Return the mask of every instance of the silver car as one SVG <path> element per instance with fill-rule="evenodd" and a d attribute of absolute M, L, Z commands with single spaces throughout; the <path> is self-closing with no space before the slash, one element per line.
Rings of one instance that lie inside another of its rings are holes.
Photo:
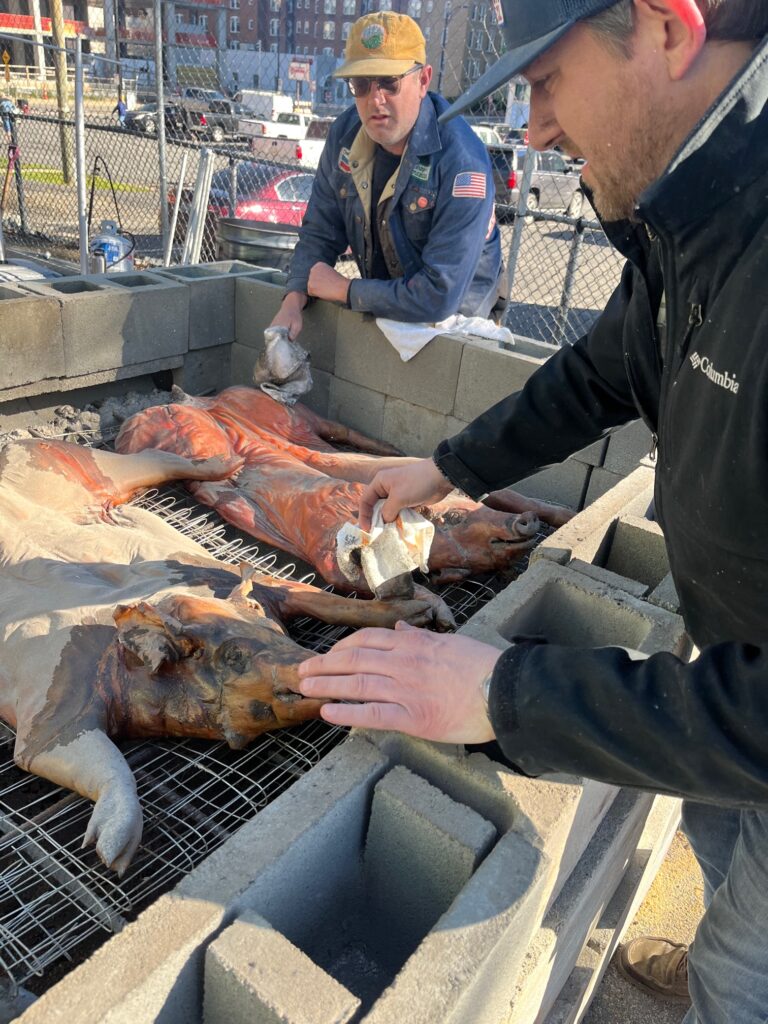
<path fill-rule="evenodd" d="M 531 151 L 535 160 L 527 205 L 529 210 L 543 209 L 564 211 L 570 216 L 577 217 L 581 216 L 585 201 L 578 174 L 560 152 L 553 150 L 543 152 Z M 504 220 L 514 215 L 519 199 L 519 189 L 526 152 L 525 148 L 510 146 L 488 147 L 493 167 L 496 192 L 496 212 L 499 220 Z"/>

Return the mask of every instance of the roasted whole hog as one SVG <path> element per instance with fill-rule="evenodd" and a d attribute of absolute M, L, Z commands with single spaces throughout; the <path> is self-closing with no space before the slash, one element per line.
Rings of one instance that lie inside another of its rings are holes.
<path fill-rule="evenodd" d="M 382 467 L 396 464 L 400 457 L 387 454 L 388 447 L 320 417 L 298 404 L 289 409 L 253 388 L 232 387 L 209 399 L 197 399 L 148 408 L 126 420 L 115 443 L 120 452 L 135 452 L 158 448 L 194 458 L 242 456 L 244 467 L 231 479 L 219 481 L 190 481 L 187 485 L 197 500 L 216 509 L 223 518 L 257 538 L 285 550 L 316 567 L 324 579 L 343 591 L 351 586 L 336 561 L 336 535 L 343 524 L 356 520 L 362 487 Z M 438 505 L 418 510 L 436 524 L 429 560 L 430 579 L 438 585 L 460 580 L 470 575 L 508 569 L 534 542 L 540 527 L 538 512 L 557 525 L 569 519 L 570 513 L 505 490 L 493 494 L 494 509 L 454 493 Z M 355 445 L 369 454 L 336 450 L 330 442 Z"/>
<path fill-rule="evenodd" d="M 106 864 L 123 873 L 141 838 L 142 818 L 133 775 L 112 739 L 163 736 L 222 738 L 237 749 L 263 732 L 318 717 L 320 703 L 294 693 L 298 665 L 312 654 L 287 637 L 282 622 L 308 614 L 332 624 L 393 626 L 399 618 L 417 625 L 449 626 L 444 606 L 425 592 L 409 601 L 354 601 L 302 584 L 275 579 L 225 565 L 149 511 L 123 503 L 139 490 L 171 480 L 208 481 L 224 478 L 241 467 L 243 459 L 229 456 L 193 460 L 156 449 L 132 456 L 98 451 L 63 442 L 36 440 L 11 443 L 0 451 L 0 625 L 3 655 L 0 665 L 0 716 L 18 731 L 14 755 L 18 766 L 96 801 L 85 837 Z"/>

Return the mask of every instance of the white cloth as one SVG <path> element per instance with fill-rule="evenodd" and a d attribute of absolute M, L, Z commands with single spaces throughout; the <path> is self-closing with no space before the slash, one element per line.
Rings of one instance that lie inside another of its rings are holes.
<path fill-rule="evenodd" d="M 485 338 L 514 344 L 514 336 L 508 328 L 499 326 L 491 320 L 479 317 L 467 317 L 456 313 L 442 321 L 433 324 L 421 323 L 406 323 L 384 318 L 377 318 L 376 323 L 389 342 L 395 347 L 403 361 L 408 361 L 426 346 L 431 339 L 442 334 L 460 334 Z"/>
<path fill-rule="evenodd" d="M 433 523 L 411 509 L 403 509 L 395 522 L 385 524 L 380 512 L 384 502 L 380 499 L 374 507 L 370 532 L 362 531 L 357 524 L 349 522 L 342 526 L 336 536 L 336 551 L 337 563 L 344 574 L 353 585 L 359 583 L 362 572 L 372 592 L 389 580 L 418 568 L 426 572 L 429 553 L 435 530 Z"/>

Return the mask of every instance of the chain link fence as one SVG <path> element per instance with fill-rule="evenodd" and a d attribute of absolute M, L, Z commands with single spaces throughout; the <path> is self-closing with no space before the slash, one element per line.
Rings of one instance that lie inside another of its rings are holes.
<path fill-rule="evenodd" d="M 106 0 L 103 9 L 85 5 L 90 22 L 64 21 L 64 38 L 54 47 L 46 18 L 37 33 L 29 15 L 0 14 L 0 48 L 7 71 L 0 95 L 10 101 L 3 119 L 6 149 L 0 160 L 4 240 L 11 253 L 79 261 L 74 72 L 74 39 L 82 46 L 85 174 L 90 238 L 98 234 L 104 221 L 113 221 L 134 246 L 131 254 L 138 267 L 237 256 L 264 262 L 267 254 L 250 243 L 265 225 L 286 225 L 293 233 L 300 225 L 329 123 L 351 102 L 344 82 L 333 79 L 353 20 L 370 10 L 399 9 L 418 20 L 426 37 L 434 89 L 453 100 L 504 51 L 492 3 L 459 4 L 448 0 L 202 0 L 193 2 Z M 574 341 L 599 313 L 618 280 L 622 261 L 611 248 L 579 188 L 578 171 L 559 154 L 535 154 L 526 178 L 527 86 L 519 79 L 487 100 L 467 118 L 488 147 L 492 163 L 503 251 L 512 282 L 505 322 L 517 333 L 557 344 Z M 188 246 L 195 186 L 202 162 L 209 161 L 207 210 L 203 210 L 196 253 Z M 337 269 L 350 276 L 358 273 L 353 260 L 342 258 Z M 58 92 L 53 68 L 57 53 L 61 62 Z M 160 103 L 156 70 L 158 54 L 162 62 Z M 284 267 L 291 250 L 272 253 Z M 155 27 L 162 22 L 162 47 Z"/>

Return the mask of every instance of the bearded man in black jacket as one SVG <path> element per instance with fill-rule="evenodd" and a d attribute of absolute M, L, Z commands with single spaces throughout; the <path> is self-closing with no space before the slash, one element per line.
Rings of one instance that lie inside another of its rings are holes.
<path fill-rule="evenodd" d="M 395 631 L 363 630 L 301 666 L 303 695 L 361 702 L 325 705 L 322 716 L 331 722 L 397 730 L 437 741 L 479 743 L 495 738 L 513 767 L 529 775 L 560 771 L 684 797 L 683 824 L 704 873 L 706 909 L 691 949 L 665 940 L 639 939 L 622 949 L 621 966 L 632 982 L 660 995 L 693 999 L 684 1024 L 763 1024 L 768 1018 L 768 300 L 768 0 L 501 0 L 508 51 L 445 116 L 459 112 L 521 70 L 531 84 L 530 142 L 539 150 L 556 146 L 587 161 L 582 173 L 611 241 L 628 257 L 622 279 L 600 319 L 584 338 L 554 355 L 525 385 L 437 448 L 432 460 L 415 460 L 378 475 L 363 495 L 360 526 L 367 527 L 374 502 L 383 498 L 383 518 L 391 522 L 402 508 L 438 501 L 455 486 L 478 499 L 567 456 L 640 414 L 650 429 L 658 450 L 655 501 L 688 631 L 702 653 L 689 665 L 664 652 L 639 662 L 619 648 L 586 649 L 519 642 L 503 653 L 476 641 L 404 627 Z"/>

